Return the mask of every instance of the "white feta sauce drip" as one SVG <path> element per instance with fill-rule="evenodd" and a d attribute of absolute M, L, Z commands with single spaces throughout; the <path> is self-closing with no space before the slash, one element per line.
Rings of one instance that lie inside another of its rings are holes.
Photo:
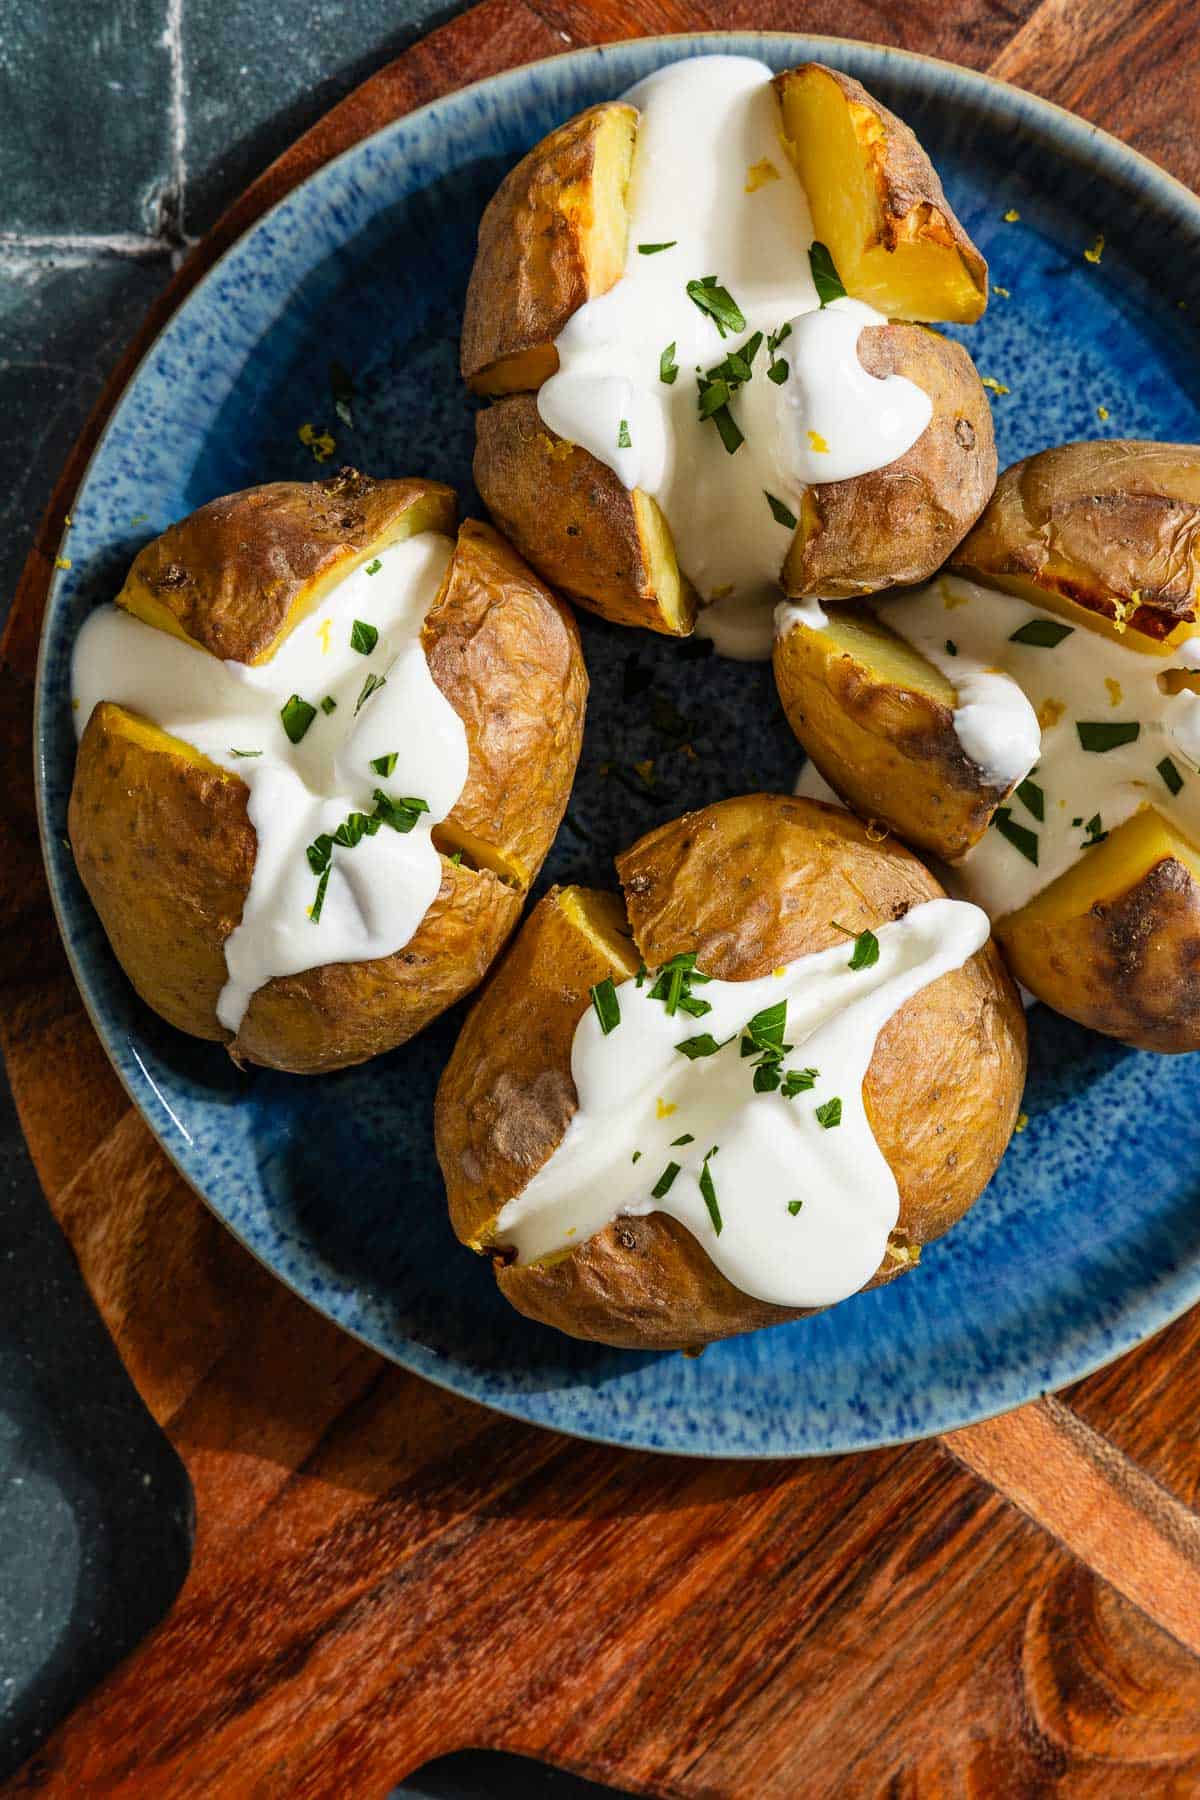
<path fill-rule="evenodd" d="M 616 989 L 621 1021 L 605 1036 L 592 1006 L 579 1021 L 573 1041 L 572 1073 L 580 1103 L 560 1144 L 523 1192 L 499 1212 L 497 1237 L 526 1264 L 584 1241 L 619 1216 L 663 1212 L 685 1224 L 734 1287 L 760 1299 L 792 1308 L 833 1304 L 860 1289 L 879 1268 L 898 1215 L 898 1187 L 867 1120 L 861 1092 L 879 1031 L 911 996 L 964 963 L 988 940 L 988 920 L 977 907 L 941 898 L 923 904 L 878 930 L 879 957 L 872 967 L 852 969 L 850 939 L 755 981 L 714 981 L 694 989 L 713 1009 L 698 1020 L 650 998 L 651 983 L 624 982 Z M 739 1033 L 758 1012 L 787 1001 L 785 1068 L 817 1070 L 812 1087 L 785 1100 L 781 1091 L 755 1094 L 753 1060 L 740 1054 Z M 676 1046 L 704 1032 L 724 1046 L 714 1054 L 690 1059 Z M 718 1234 L 700 1185 L 706 1161 L 722 1226 Z M 825 1127 L 816 1110 L 838 1098 L 841 1123 Z M 665 1171 L 674 1162 L 679 1172 L 662 1191 Z"/>
<path fill-rule="evenodd" d="M 441 585 L 454 546 L 438 534 L 422 534 L 392 546 L 345 578 L 289 635 L 271 660 L 254 667 L 221 660 L 110 605 L 99 608 L 85 622 L 74 649 L 72 679 L 77 731 L 81 734 L 96 704 L 109 700 L 145 717 L 246 781 L 258 849 L 243 915 L 224 945 L 228 978 L 216 1008 L 221 1025 L 236 1033 L 254 991 L 271 979 L 327 964 L 389 956 L 409 942 L 439 890 L 443 872 L 430 830 L 452 810 L 466 781 L 469 756 L 464 724 L 433 681 L 421 641 L 421 627 Z M 429 806 L 407 835 L 384 826 L 349 849 L 335 846 L 319 921 L 309 916 L 318 887 L 305 850 L 321 833 L 333 834 L 351 812 L 373 813 L 377 788 L 393 799 L 422 798 Z M 318 709 L 299 743 L 291 743 L 279 715 L 294 694 Z M 379 638 L 368 655 L 350 644 L 355 620 L 376 628 Z M 369 765 L 395 752 L 397 761 L 386 777 Z M 383 682 L 360 704 L 368 675 Z M 327 714 L 319 704 L 328 695 L 337 707 Z"/>
<path fill-rule="evenodd" d="M 1000 919 L 1023 905 L 1094 848 L 1094 842 L 1149 805 L 1165 815 L 1185 836 L 1200 845 L 1200 697 L 1187 690 L 1171 695 L 1159 680 L 1172 667 L 1194 668 L 1193 639 L 1171 658 L 1142 651 L 1082 626 L 1074 627 L 1015 596 L 944 575 L 925 587 L 884 601 L 876 610 L 886 624 L 941 669 L 957 690 L 956 728 L 966 753 L 1001 787 L 1030 776 L 1035 790 L 1026 801 L 1016 792 L 1008 801 L 1010 823 L 1036 838 L 1036 864 L 995 824 L 953 870 L 954 888 Z M 1099 726 L 1102 742 L 1136 725 L 1136 736 L 1103 749 L 1086 749 L 1078 724 Z M 1013 634 L 1035 621 L 1064 636 L 1054 645 L 1013 642 Z M 1159 767 L 1170 758 L 1167 776 Z"/>
<path fill-rule="evenodd" d="M 709 632 L 722 654 L 769 656 L 770 614 L 792 528 L 773 514 L 767 494 L 796 516 L 805 486 L 876 470 L 905 452 L 923 432 L 933 411 L 928 395 L 904 377 L 874 378 L 857 361 L 858 333 L 886 319 L 861 302 L 843 298 L 820 310 L 806 255 L 813 233 L 804 191 L 783 147 L 770 68 L 754 59 L 711 55 L 670 65 L 631 90 L 626 99 L 640 110 L 625 271 L 613 290 L 578 309 L 557 339 L 560 370 L 538 392 L 538 408 L 548 427 L 612 467 L 627 488 L 639 488 L 657 499 L 670 523 L 681 566 L 704 600 L 731 607 L 729 630 L 715 622 Z M 745 439 L 731 456 L 712 422 L 699 420 L 696 372 L 711 370 L 756 333 L 763 333 L 750 378 L 734 393 L 729 409 Z M 745 329 L 722 336 L 715 320 L 689 297 L 686 284 L 711 276 L 727 290 L 745 318 Z M 671 345 L 678 374 L 670 385 L 661 379 L 661 358 Z M 766 372 L 774 359 L 787 363 L 788 379 L 776 385 Z M 754 604 L 768 606 L 757 636 L 747 620 Z M 766 339 L 790 327 L 772 359 Z"/>

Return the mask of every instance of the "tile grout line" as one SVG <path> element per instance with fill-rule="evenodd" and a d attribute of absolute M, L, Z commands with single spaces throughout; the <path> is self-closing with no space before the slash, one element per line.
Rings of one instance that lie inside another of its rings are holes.
<path fill-rule="evenodd" d="M 183 0 L 166 0 L 165 26 L 162 41 L 168 53 L 169 72 L 170 176 L 159 226 L 160 235 L 176 250 L 186 248 L 188 244 L 185 227 L 187 168 L 186 164 L 187 102 L 183 39 Z"/>
<path fill-rule="evenodd" d="M 48 252 L 97 258 L 150 259 L 171 254 L 174 245 L 161 236 L 130 233 L 97 234 L 75 233 L 28 233 L 0 231 L 0 257 L 28 258 L 33 261 Z"/>

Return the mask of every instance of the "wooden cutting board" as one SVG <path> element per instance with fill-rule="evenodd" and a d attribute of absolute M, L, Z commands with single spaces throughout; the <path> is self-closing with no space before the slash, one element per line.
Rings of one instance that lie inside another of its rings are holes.
<path fill-rule="evenodd" d="M 817 1462 L 728 1466 L 589 1447 L 500 1418 L 403 1374 L 308 1310 L 242 1251 L 178 1178 L 120 1089 L 89 1026 L 56 937 L 38 854 L 30 773 L 31 694 L 38 629 L 61 524 L 96 434 L 145 345 L 206 267 L 259 213 L 332 155 L 414 106 L 507 66 L 617 36 L 741 25 L 859 35 L 987 68 L 1096 119 L 1195 185 L 1200 179 L 1200 38 L 1190 0 L 815 0 L 805 7 L 772 0 L 487 0 L 373 76 L 265 172 L 183 266 L 113 377 L 59 484 L 19 587 L 0 670 L 2 1037 L 18 1107 L 46 1193 L 136 1384 L 190 1472 L 198 1517 L 193 1567 L 172 1614 L 67 1722 L 6 1792 L 72 1796 L 378 1796 L 432 1755 L 471 1745 L 516 1750 L 636 1791 L 675 1797 L 1200 1794 L 1200 1310 L 1069 1393 L 931 1443 Z"/>

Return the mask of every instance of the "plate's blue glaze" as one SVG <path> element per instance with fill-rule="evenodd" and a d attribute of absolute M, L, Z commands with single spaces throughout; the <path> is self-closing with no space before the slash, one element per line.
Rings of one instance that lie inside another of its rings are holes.
<path fill-rule="evenodd" d="M 89 1008 L 116 1068 L 174 1160 L 241 1240 L 313 1304 L 408 1368 L 526 1420 L 622 1444 L 737 1457 L 856 1449 L 953 1427 L 1069 1381 L 1141 1339 L 1200 1296 L 1200 1130 L 1195 1061 L 1135 1054 L 1035 1009 L 1029 1120 L 984 1199 L 911 1277 L 806 1322 L 717 1346 L 695 1361 L 582 1346 L 520 1320 L 497 1296 L 488 1267 L 457 1247 L 448 1226 L 431 1143 L 430 1101 L 458 1016 L 380 1063 L 316 1082 L 236 1071 L 221 1051 L 171 1032 L 136 1001 L 110 954 L 64 847 L 73 740 L 67 676 L 71 641 L 88 607 L 113 593 L 132 554 L 148 537 L 208 498 L 256 481 L 317 473 L 296 431 L 310 421 L 334 432 L 338 457 L 379 473 L 425 472 L 470 492 L 471 408 L 456 379 L 456 332 L 479 212 L 505 169 L 549 127 L 677 56 L 714 48 L 761 55 L 779 68 L 815 56 L 855 73 L 915 126 L 1003 289 L 969 339 L 981 371 L 1012 389 L 995 404 L 1002 464 L 1056 440 L 1109 434 L 1200 440 L 1200 352 L 1191 322 L 1200 310 L 1200 203 L 1114 141 L 1032 97 L 928 60 L 829 39 L 740 37 L 642 42 L 562 58 L 484 83 L 402 120 L 322 170 L 239 242 L 193 294 L 147 356 L 104 434 L 74 508 L 69 571 L 55 580 L 44 641 L 38 731 L 43 834 L 55 902 Z M 730 792 L 790 786 L 799 758 L 774 700 L 769 670 L 700 661 L 676 644 L 582 620 L 593 696 L 577 791 L 545 878 L 611 880 L 611 854 L 653 823 Z M 352 427 L 336 416 L 328 383 L 334 358 L 353 373 Z M 697 760 L 675 751 L 661 696 L 687 718 Z M 653 756 L 655 789 L 648 793 L 629 765 Z M 1082 256 L 1103 224 L 1109 238 L 1098 267 Z"/>

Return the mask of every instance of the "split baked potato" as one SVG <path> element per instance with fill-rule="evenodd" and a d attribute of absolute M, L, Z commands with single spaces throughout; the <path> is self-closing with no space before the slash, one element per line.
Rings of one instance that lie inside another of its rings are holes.
<path fill-rule="evenodd" d="M 694 951 L 698 968 L 725 980 L 751 980 L 799 957 L 897 917 L 943 890 L 916 858 L 893 841 L 878 843 L 846 812 L 812 801 L 756 794 L 721 802 L 652 831 L 617 860 L 624 897 L 588 889 L 554 889 L 536 908 L 469 1015 L 438 1089 L 434 1129 L 454 1229 L 462 1243 L 493 1258 L 498 1285 L 518 1311 L 570 1334 L 628 1348 L 687 1348 L 800 1315 L 745 1295 L 720 1274 L 696 1236 L 662 1212 L 620 1217 L 578 1246 L 518 1267 L 497 1234 L 497 1216 L 555 1151 L 577 1106 L 570 1058 L 575 1029 L 595 985 Z M 915 1264 L 923 1245 L 948 1230 L 979 1196 L 1004 1152 L 1016 1119 L 1025 1073 L 1026 1037 L 1020 1001 L 991 943 L 961 968 L 931 983 L 897 1011 L 878 1037 L 863 1090 L 870 1127 L 899 1184 L 900 1217 L 872 1286 Z"/>
<path fill-rule="evenodd" d="M 235 1038 L 218 1023 L 216 1003 L 226 978 L 224 944 L 241 916 L 257 854 L 245 781 L 146 718 L 108 702 L 95 706 L 80 742 L 69 810 L 69 832 L 76 865 L 119 960 L 141 997 L 169 1023 L 198 1037 L 225 1042 L 235 1060 L 310 1073 L 356 1063 L 405 1041 L 478 983 L 517 922 L 524 896 L 546 856 L 567 801 L 582 737 L 587 681 L 574 619 L 489 525 L 464 522 L 420 637 L 433 680 L 465 725 L 470 769 L 458 802 L 433 833 L 441 859 L 441 887 L 410 942 L 386 959 L 329 964 L 271 980 L 255 992 Z M 121 608 L 194 646 L 196 654 L 251 665 L 264 663 L 342 578 L 400 540 L 428 531 L 453 538 L 457 503 L 450 488 L 420 479 L 374 481 L 348 468 L 324 482 L 278 482 L 216 500 L 170 528 L 139 553 L 119 598 Z"/>
<path fill-rule="evenodd" d="M 992 501 L 949 565 L 983 587 L 1011 593 L 1083 631 L 1164 662 L 1163 682 L 1194 688 L 1196 675 L 1164 666 L 1183 640 L 1196 635 L 1200 585 L 1200 447 L 1104 440 L 1066 445 L 1027 459 L 1003 472 Z M 1006 913 L 993 909 L 995 935 L 1015 976 L 1041 1000 L 1082 1024 L 1141 1048 L 1174 1053 L 1200 1048 L 1200 847 L 1170 816 L 1173 795 L 1154 773 L 1153 752 L 1145 803 L 1024 904 Z M 878 820 L 911 843 L 953 864 L 978 843 L 1008 798 L 966 755 L 955 728 L 956 691 L 947 674 L 889 628 L 886 596 L 872 606 L 838 606 L 816 630 L 798 618 L 776 641 L 774 660 L 778 689 L 791 726 L 821 774 L 860 815 Z"/>
<path fill-rule="evenodd" d="M 910 130 L 849 77 L 811 63 L 776 77 L 780 140 L 808 192 L 816 237 L 827 245 L 850 296 L 867 301 L 893 322 L 862 333 L 860 361 L 873 375 L 904 374 L 931 395 L 933 419 L 909 451 L 879 471 L 806 488 L 780 578 L 787 594 L 851 596 L 925 578 L 942 563 L 979 515 L 996 477 L 991 410 L 970 357 L 960 346 L 925 328 L 925 322 L 976 320 L 987 303 L 987 266 L 952 213 L 934 169 Z M 468 292 L 461 344 L 461 374 L 475 392 L 494 401 L 477 418 L 476 485 L 501 529 L 552 585 L 608 619 L 678 636 L 692 631 L 699 601 L 662 509 L 648 492 L 630 490 L 590 452 L 559 437 L 540 420 L 535 393 L 559 367 L 555 339 L 581 305 L 609 291 L 622 277 L 627 251 L 629 186 L 637 150 L 637 109 L 616 102 L 593 107 L 546 137 L 510 172 L 485 212 Z"/>

